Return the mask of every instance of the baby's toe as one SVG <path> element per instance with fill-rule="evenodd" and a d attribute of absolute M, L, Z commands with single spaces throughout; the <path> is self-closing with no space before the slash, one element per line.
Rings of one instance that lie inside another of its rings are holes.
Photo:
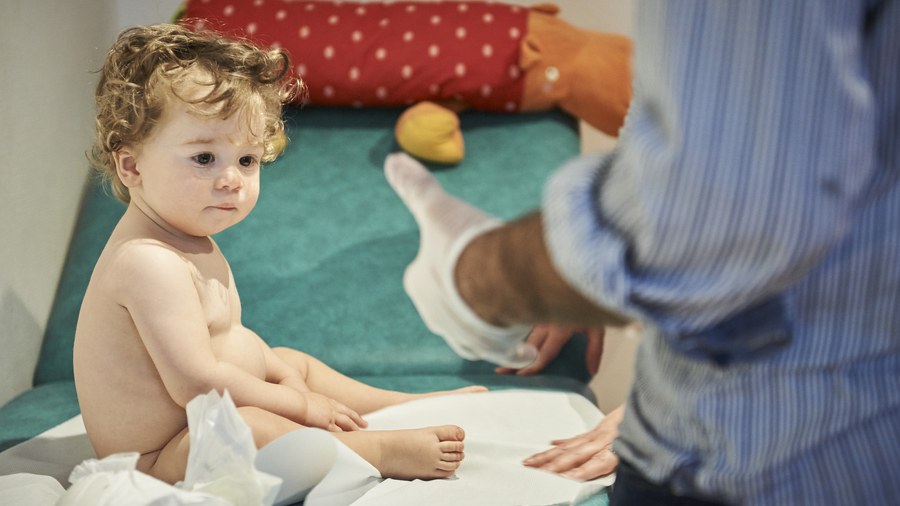
<path fill-rule="evenodd" d="M 465 459 L 465 455 L 463 451 L 459 451 L 457 452 L 443 452 L 441 456 L 441 461 L 450 462 L 459 462 Z"/>
<path fill-rule="evenodd" d="M 440 441 L 463 441 L 465 437 L 465 433 L 462 428 L 454 425 L 447 425 L 443 426 L 437 427 L 435 432 Z"/>
<path fill-rule="evenodd" d="M 445 454 L 454 453 L 460 453 L 464 451 L 464 443 L 460 441 L 445 441 L 438 444 L 441 452 Z"/>
<path fill-rule="evenodd" d="M 438 465 L 436 469 L 440 471 L 447 472 L 445 473 L 451 474 L 459 468 L 461 464 L 459 461 L 441 461 Z"/>

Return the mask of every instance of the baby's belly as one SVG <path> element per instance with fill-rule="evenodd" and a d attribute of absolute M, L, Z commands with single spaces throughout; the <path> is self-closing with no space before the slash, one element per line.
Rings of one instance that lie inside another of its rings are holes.
<path fill-rule="evenodd" d="M 265 380 L 266 374 L 266 365 L 264 352 L 256 335 L 242 326 L 235 326 L 226 331 L 213 336 L 211 340 L 213 350 L 218 360 L 230 363 L 260 379 Z"/>

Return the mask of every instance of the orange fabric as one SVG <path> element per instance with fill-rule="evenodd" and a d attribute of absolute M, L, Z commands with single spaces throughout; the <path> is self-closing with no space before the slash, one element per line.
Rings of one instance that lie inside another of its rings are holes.
<path fill-rule="evenodd" d="M 631 68 L 632 46 L 630 39 L 620 35 L 596 32 L 580 29 L 556 17 L 557 7 L 551 4 L 542 4 L 532 8 L 528 23 L 528 33 L 522 44 L 519 64 L 526 75 L 521 108 L 523 112 L 544 110 L 558 106 L 607 134 L 616 136 L 627 112 L 632 93 L 632 72 Z"/>

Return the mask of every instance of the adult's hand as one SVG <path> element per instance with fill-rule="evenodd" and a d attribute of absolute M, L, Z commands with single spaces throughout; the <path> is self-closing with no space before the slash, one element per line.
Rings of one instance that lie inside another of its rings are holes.
<path fill-rule="evenodd" d="M 588 341 L 585 357 L 586 366 L 591 375 L 595 375 L 598 371 L 603 349 L 605 328 L 583 328 L 554 324 L 539 324 L 534 326 L 526 342 L 537 349 L 538 355 L 534 362 L 527 367 L 518 369 L 513 367 L 499 367 L 495 369 L 495 373 L 502 374 L 531 375 L 538 373 L 557 357 L 562 348 L 575 332 L 587 335 Z"/>
<path fill-rule="evenodd" d="M 535 348 L 524 343 L 534 323 L 558 321 L 590 327 L 627 324 L 629 319 L 610 309 L 599 306 L 572 288 L 557 272 L 544 242 L 541 213 L 533 213 L 512 222 L 504 222 L 447 193 L 421 163 L 402 153 L 389 155 L 385 162 L 385 176 L 415 218 L 420 230 L 420 249 L 414 261 L 408 266 L 404 276 L 404 287 L 428 328 L 442 337 L 462 358 L 487 360 L 502 366 L 525 368 L 538 356 Z"/>
<path fill-rule="evenodd" d="M 592 430 L 575 437 L 551 442 L 555 447 L 526 459 L 524 465 L 558 473 L 574 479 L 588 480 L 600 477 L 614 472 L 619 460 L 611 449 L 612 442 L 618 434 L 618 426 L 624 415 L 624 404 L 611 412 Z"/>

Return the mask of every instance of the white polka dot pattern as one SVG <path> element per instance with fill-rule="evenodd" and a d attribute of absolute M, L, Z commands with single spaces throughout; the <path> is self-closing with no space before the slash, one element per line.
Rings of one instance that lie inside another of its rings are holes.
<path fill-rule="evenodd" d="M 424 100 L 459 99 L 478 109 L 502 112 L 517 112 L 522 94 L 522 72 L 518 66 L 519 48 L 527 29 L 527 9 L 492 1 L 380 2 L 375 3 L 277 0 L 188 0 L 185 16 L 191 27 L 216 26 L 223 32 L 247 36 L 261 44 L 284 48 L 291 55 L 294 73 L 303 78 L 308 88 L 310 103 L 323 105 L 398 106 Z"/>

